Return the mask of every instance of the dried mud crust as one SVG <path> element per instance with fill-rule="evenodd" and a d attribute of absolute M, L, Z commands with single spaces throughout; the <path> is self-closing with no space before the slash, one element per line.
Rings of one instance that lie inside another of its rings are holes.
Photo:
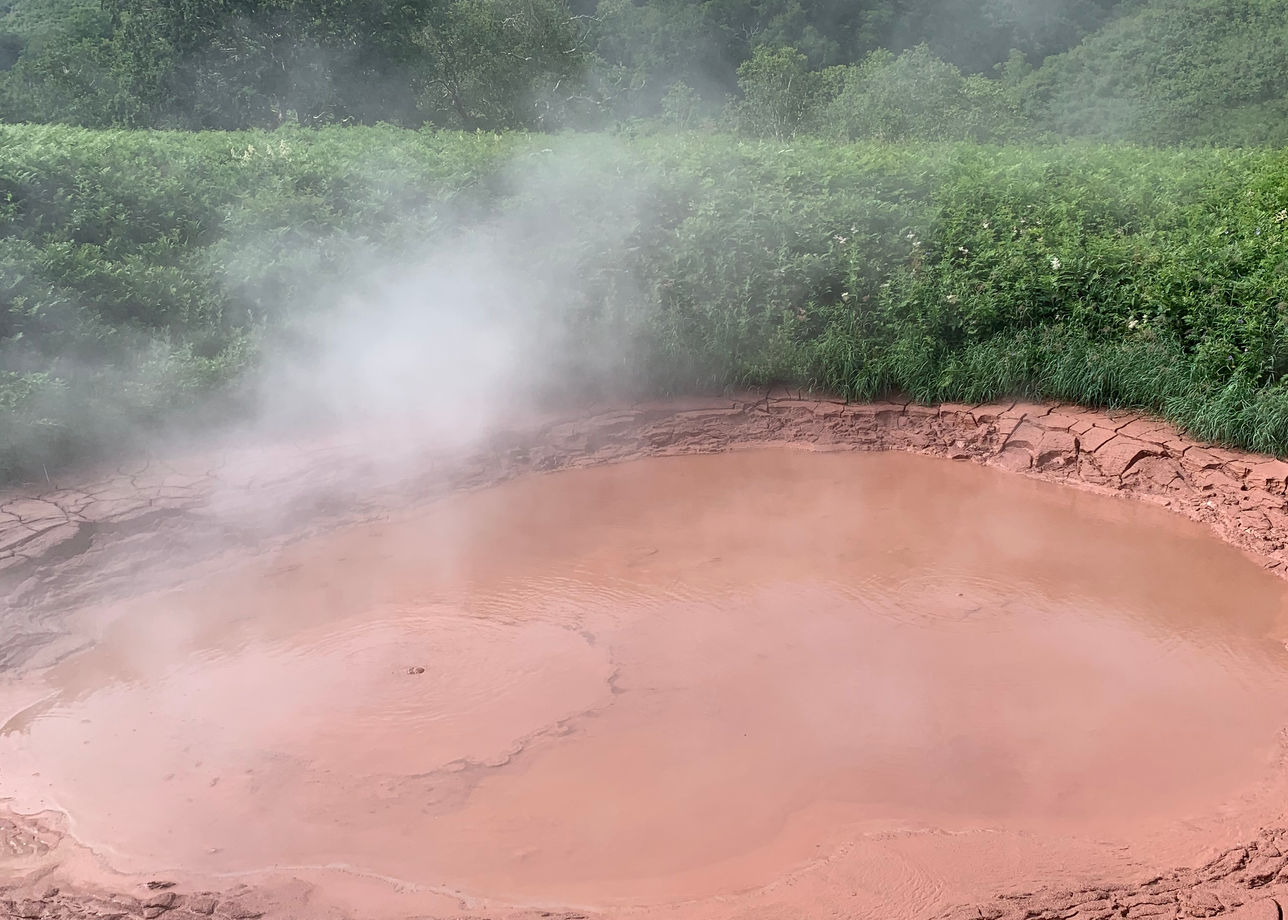
<path fill-rule="evenodd" d="M 925 406 L 901 403 L 849 404 L 783 390 L 766 394 L 637 405 L 512 426 L 467 451 L 421 451 L 392 463 L 373 463 L 371 440 L 312 442 L 137 464 L 95 481 L 59 483 L 0 496 L 0 594 L 6 611 L 0 670 L 45 663 L 76 647 L 65 618 L 78 605 L 184 579 L 184 570 L 229 551 L 255 552 L 342 524 L 380 518 L 456 490 L 485 487 L 518 475 L 641 458 L 787 444 L 834 450 L 902 450 L 980 463 L 1020 474 L 1161 504 L 1204 524 L 1278 574 L 1288 575 L 1288 462 L 1191 441 L 1167 424 L 1135 414 L 1021 403 Z M 946 919 L 1201 917 L 1225 915 L 1276 920 L 1288 902 L 1288 831 L 1267 831 L 1257 840 L 1194 870 L 1179 870 L 1142 883 L 1014 894 L 944 913 Z M 128 896 L 43 889 L 28 877 L 0 891 L 0 917 L 237 918 L 280 915 L 253 888 L 200 894 L 171 888 Z M 51 849 L 56 840 L 16 830 L 3 836 L 27 853 Z M 557 913 L 505 912 L 504 918 L 573 916 Z M 0 872 L 9 854 L 0 849 Z"/>
<path fill-rule="evenodd" d="M 141 897 L 117 894 L 92 896 L 83 893 L 65 892 L 56 887 L 49 887 L 38 896 L 13 900 L 0 900 L 0 916 L 25 920 L 61 920 L 65 918 L 94 918 L 98 920 L 144 918 L 151 920 L 164 916 L 173 920 L 198 920 L 205 917 L 214 920 L 255 920 L 266 915 L 266 909 L 249 906 L 238 897 L 240 891 L 232 894 L 208 892 L 180 893 L 173 890 L 157 890 Z"/>
<path fill-rule="evenodd" d="M 268 897 L 244 885 L 229 892 L 183 892 L 175 888 L 147 891 L 137 896 L 66 891 L 53 887 L 34 897 L 4 900 L 4 892 L 0 890 L 0 918 L 19 920 L 192 920 L 258 920 L 262 918 L 289 917 L 311 920 L 320 915 L 310 912 L 307 906 L 284 911 Z M 504 920 L 590 920 L 589 915 L 577 912 L 525 911 L 505 914 Z"/>
<path fill-rule="evenodd" d="M 1072 890 L 1051 890 L 1001 896 L 994 903 L 964 906 L 942 915 L 942 920 L 1108 920 L 1114 918 L 1166 920 L 1226 916 L 1236 920 L 1284 920 L 1284 905 L 1288 905 L 1288 829 L 1266 829 L 1250 844 L 1225 851 L 1199 868 L 1178 870 L 1132 885 L 1101 885 Z"/>

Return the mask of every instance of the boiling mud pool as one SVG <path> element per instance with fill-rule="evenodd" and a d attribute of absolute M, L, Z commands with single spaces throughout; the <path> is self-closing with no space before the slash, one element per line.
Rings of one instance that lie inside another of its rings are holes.
<path fill-rule="evenodd" d="M 1288 716 L 1288 654 L 1280 641 L 1283 584 L 1195 527 L 1164 512 L 958 464 L 910 456 L 766 451 L 649 460 L 530 478 L 444 501 L 400 520 L 336 531 L 171 591 L 91 613 L 102 629 L 96 646 L 25 682 L 28 703 L 9 717 L 0 736 L 0 792 L 16 809 L 65 811 L 75 836 L 122 870 L 186 869 L 214 874 L 293 866 L 340 866 L 421 885 L 503 899 L 619 903 L 700 898 L 764 885 L 845 850 L 846 842 L 899 828 L 1007 830 L 1039 841 L 1152 832 L 1219 808 L 1264 780 Z"/>

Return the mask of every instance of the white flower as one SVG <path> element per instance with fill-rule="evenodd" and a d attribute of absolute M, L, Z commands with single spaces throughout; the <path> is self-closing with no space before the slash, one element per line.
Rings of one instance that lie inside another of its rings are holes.
<path fill-rule="evenodd" d="M 1288 220 L 1288 208 L 1282 209 L 1275 215 L 1274 219 L 1276 223 L 1282 223 Z"/>
<path fill-rule="evenodd" d="M 1062 264 L 1058 257 L 1052 257 L 1050 261 L 1051 261 L 1051 266 L 1053 270 L 1059 270 Z"/>
<path fill-rule="evenodd" d="M 955 305 L 959 302 L 958 295 L 951 294 L 946 297 L 947 303 Z"/>

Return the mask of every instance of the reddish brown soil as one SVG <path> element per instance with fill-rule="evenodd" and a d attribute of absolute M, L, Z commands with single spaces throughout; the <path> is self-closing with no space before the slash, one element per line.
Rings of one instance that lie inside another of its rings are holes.
<path fill-rule="evenodd" d="M 373 462 L 372 440 L 229 453 L 214 465 L 205 457 L 147 464 L 91 484 L 9 496 L 0 506 L 0 587 L 8 603 L 0 667 L 12 671 L 50 663 L 83 643 L 64 611 L 111 596 L 123 597 L 228 564 L 230 543 L 241 553 L 260 551 L 349 522 L 374 519 L 453 490 L 484 487 L 526 472 L 570 468 L 647 456 L 713 452 L 746 446 L 797 443 L 835 450 L 906 450 L 976 462 L 1098 491 L 1120 493 L 1162 504 L 1203 523 L 1277 573 L 1285 570 L 1288 464 L 1189 442 L 1161 423 L 1129 415 L 1113 416 L 1067 407 L 1014 405 L 921 407 L 896 404 L 852 406 L 783 395 L 636 407 L 512 428 L 477 450 L 449 456 L 402 450 L 396 463 Z M 1071 885 L 1054 873 L 1047 888 L 953 910 L 951 918 L 1214 916 L 1238 909 L 1249 918 L 1280 916 L 1277 900 L 1288 898 L 1288 833 L 1267 830 L 1250 845 L 1222 853 L 1203 867 L 1142 879 L 1107 878 L 1093 886 Z M 14 817 L 0 820 L 0 856 L 12 854 L 7 883 L 0 874 L 0 917 L 203 917 L 368 915 L 360 891 L 346 908 L 310 902 L 308 884 L 283 882 L 202 894 L 186 885 L 114 896 L 80 882 L 74 892 L 44 858 L 62 835 L 56 824 Z M 471 916 L 572 917 L 578 913 L 502 911 Z M 772 898 L 745 916 L 792 916 Z M 436 915 L 456 913 L 449 900 Z"/>

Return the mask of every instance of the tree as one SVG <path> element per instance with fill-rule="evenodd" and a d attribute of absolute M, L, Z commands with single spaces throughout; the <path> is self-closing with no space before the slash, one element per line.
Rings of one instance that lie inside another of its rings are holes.
<path fill-rule="evenodd" d="M 571 97 L 584 70 L 588 29 L 580 18 L 572 16 L 563 0 L 455 0 L 438 8 L 416 37 L 421 53 L 416 63 L 419 105 L 432 121 L 466 129 L 539 127 L 548 115 Z"/>
<path fill-rule="evenodd" d="M 979 76 L 965 77 L 957 67 L 939 59 L 922 45 L 896 56 L 887 51 L 873 52 L 863 63 L 845 68 L 838 94 L 821 109 L 818 119 L 821 131 L 846 139 L 866 137 L 889 141 L 924 140 L 958 140 L 997 141 L 1014 139 L 1024 131 L 1017 105 L 1004 84 Z"/>
<path fill-rule="evenodd" d="M 0 116 L 7 121 L 65 121 L 92 126 L 128 123 L 136 116 L 137 105 L 127 81 L 123 81 L 123 60 L 113 39 L 110 18 L 94 3 L 51 0 L 31 0 L 10 9 L 0 21 L 9 29 L 0 52 Z"/>
<path fill-rule="evenodd" d="M 804 54 L 791 47 L 772 49 L 764 47 L 757 49 L 751 58 L 738 68 L 738 85 L 743 97 L 734 106 L 735 118 L 742 129 L 757 136 L 788 137 L 796 133 L 816 104 L 822 83 L 820 73 L 810 70 Z"/>
<path fill-rule="evenodd" d="M 650 115 L 659 113 L 663 97 L 677 81 L 691 87 L 698 96 L 719 98 L 735 86 L 735 65 L 726 58 L 726 39 L 720 26 L 710 19 L 708 5 L 677 0 L 654 0 L 645 4 L 628 0 L 601 0 L 596 10 L 595 50 L 598 58 L 597 72 L 611 108 L 621 116 Z"/>
<path fill-rule="evenodd" d="M 102 0 L 110 13 L 132 90 L 152 124 L 207 128 L 268 127 L 289 119 L 305 123 L 329 121 L 385 121 L 416 125 L 428 119 L 462 128 L 533 126 L 539 121 L 534 105 L 546 92 L 576 78 L 583 66 L 585 26 L 569 13 L 564 0 Z"/>

